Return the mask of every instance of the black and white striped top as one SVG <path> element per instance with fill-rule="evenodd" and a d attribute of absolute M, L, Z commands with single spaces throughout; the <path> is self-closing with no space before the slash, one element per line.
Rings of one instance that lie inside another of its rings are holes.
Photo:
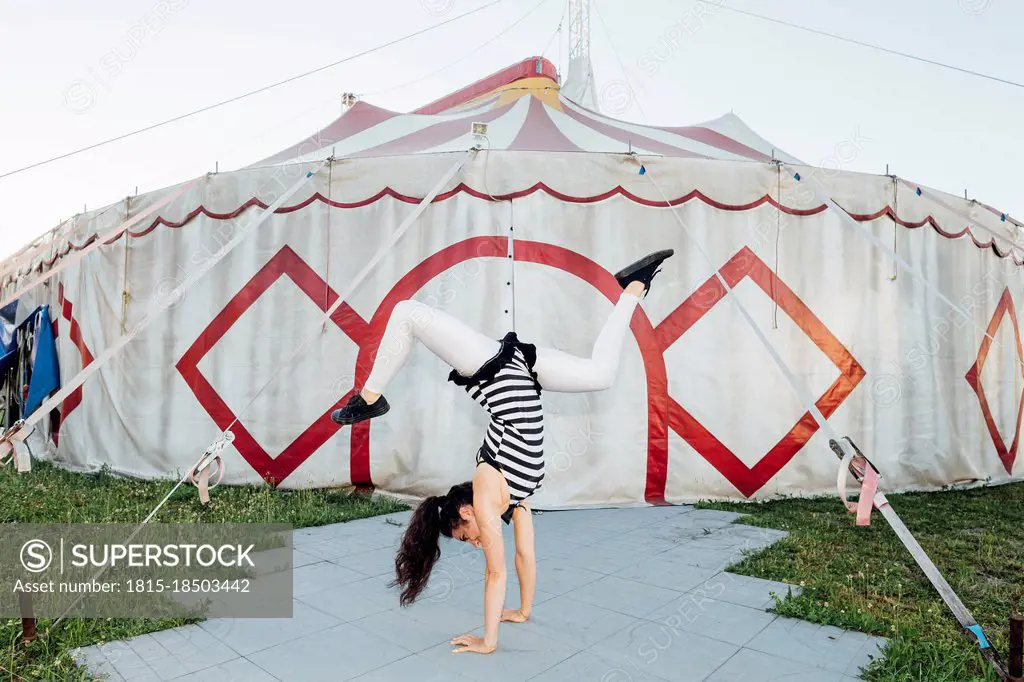
<path fill-rule="evenodd" d="M 512 512 L 517 504 L 532 495 L 541 485 L 545 475 L 543 440 L 544 425 L 540 386 L 532 369 L 536 352 L 532 345 L 520 343 L 511 332 L 502 341 L 502 350 L 471 377 L 464 377 L 453 371 L 449 379 L 465 388 L 470 397 L 490 413 L 491 417 L 483 444 L 478 452 L 477 461 L 492 465 L 502 473 L 510 489 L 510 507 L 502 517 L 506 524 L 510 522 Z"/>

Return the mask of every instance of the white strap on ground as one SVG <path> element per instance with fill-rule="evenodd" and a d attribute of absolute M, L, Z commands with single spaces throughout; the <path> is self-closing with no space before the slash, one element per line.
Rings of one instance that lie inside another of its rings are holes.
<path fill-rule="evenodd" d="M 153 204 L 137 215 L 124 221 L 114 228 L 103 235 L 98 237 L 90 244 L 84 248 L 71 254 L 49 270 L 30 282 L 21 286 L 13 293 L 4 297 L 0 304 L 1 308 L 16 300 L 29 291 L 77 263 L 87 255 L 161 208 L 169 204 L 196 185 L 205 176 L 200 176 L 185 184 Z"/>
<path fill-rule="evenodd" d="M 809 174 L 817 188 L 809 183 L 805 185 L 812 193 L 816 201 L 826 204 L 830 208 L 848 225 L 853 228 L 864 238 L 884 253 L 907 273 L 922 283 L 931 294 L 939 299 L 960 315 L 972 326 L 984 336 L 994 340 L 985 329 L 976 324 L 971 315 L 947 297 L 921 273 L 901 257 L 890 247 L 883 242 L 864 226 L 854 219 L 828 196 L 818 190 L 823 188 L 818 180 Z M 805 178 L 787 164 L 782 164 L 795 179 L 802 182 Z"/>

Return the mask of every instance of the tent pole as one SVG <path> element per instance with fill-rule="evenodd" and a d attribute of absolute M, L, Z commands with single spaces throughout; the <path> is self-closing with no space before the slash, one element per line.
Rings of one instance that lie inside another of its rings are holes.
<path fill-rule="evenodd" d="M 508 256 L 510 260 L 510 279 L 508 284 L 511 289 L 511 331 L 516 332 L 516 309 L 515 283 L 514 228 L 514 205 L 512 200 L 510 200 L 510 221 L 508 237 Z"/>
<path fill-rule="evenodd" d="M 894 229 L 893 252 L 896 252 L 898 244 L 899 221 L 898 214 L 898 181 L 893 175 L 892 179 L 893 189 L 893 215 Z M 894 282 L 897 280 L 898 272 L 898 266 L 894 261 L 893 266 L 893 273 L 889 280 Z M 888 173 L 888 163 L 887 165 L 887 175 Z"/>
<path fill-rule="evenodd" d="M 129 248 L 130 238 L 130 231 L 125 230 L 125 238 L 123 268 L 122 301 L 120 325 L 121 334 L 124 334 L 126 330 L 126 316 L 128 304 L 130 296 L 128 289 Z M 131 197 L 127 197 L 125 200 L 126 205 L 125 216 L 126 221 L 130 219 L 131 203 Z"/>

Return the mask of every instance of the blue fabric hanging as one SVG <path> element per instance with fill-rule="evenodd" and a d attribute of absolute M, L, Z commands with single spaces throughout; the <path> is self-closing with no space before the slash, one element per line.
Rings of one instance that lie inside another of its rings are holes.
<path fill-rule="evenodd" d="M 33 318 L 35 322 L 36 341 L 29 389 L 24 411 L 25 416 L 32 414 L 49 395 L 60 388 L 59 367 L 52 324 L 49 313 L 49 306 L 44 304 Z"/>

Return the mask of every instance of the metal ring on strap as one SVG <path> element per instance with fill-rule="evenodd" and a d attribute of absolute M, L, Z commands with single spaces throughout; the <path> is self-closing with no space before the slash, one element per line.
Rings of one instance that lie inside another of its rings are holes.
<path fill-rule="evenodd" d="M 212 501 L 208 491 L 218 486 L 223 477 L 225 468 L 221 454 L 225 447 L 234 441 L 235 435 L 229 431 L 222 434 L 208 447 L 204 456 L 189 474 L 189 481 L 198 488 L 201 503 L 205 505 Z M 215 478 L 211 485 L 211 480 Z"/>
<path fill-rule="evenodd" d="M 849 444 L 849 448 L 844 448 L 836 440 L 830 440 L 830 446 L 840 459 L 840 463 L 837 475 L 837 487 L 841 500 L 849 511 L 856 514 L 858 527 L 870 525 L 870 516 L 876 502 L 876 497 L 878 482 L 880 475 L 875 467 L 853 442 L 849 437 L 843 437 Z M 861 484 L 859 498 L 856 504 L 849 501 L 846 489 L 848 473 L 853 475 L 856 480 Z"/>
<path fill-rule="evenodd" d="M 19 472 L 28 471 L 28 464 L 19 460 L 17 446 L 24 443 L 29 434 L 22 432 L 25 423 L 25 419 L 19 419 L 0 436 L 0 466 L 5 466 L 10 461 L 15 461 Z"/>

